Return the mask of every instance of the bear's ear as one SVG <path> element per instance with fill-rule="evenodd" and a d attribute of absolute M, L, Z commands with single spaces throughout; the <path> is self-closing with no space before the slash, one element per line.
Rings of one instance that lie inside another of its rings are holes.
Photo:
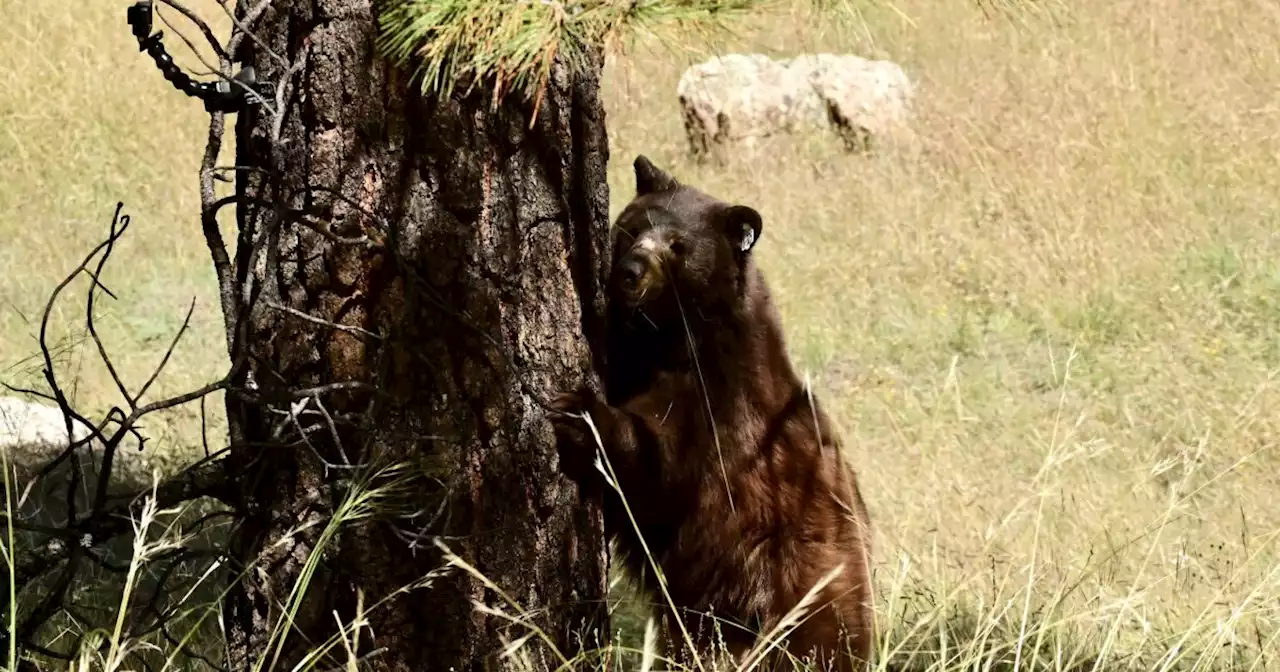
<path fill-rule="evenodd" d="M 679 184 L 674 178 L 654 165 L 645 155 L 638 155 L 633 164 L 635 170 L 637 195 L 644 195 L 649 193 L 665 191 L 677 188 Z"/>
<path fill-rule="evenodd" d="M 752 249 L 761 236 L 762 226 L 762 219 L 760 214 L 752 208 L 744 205 L 734 205 L 723 210 L 719 217 L 720 230 L 727 236 L 730 242 L 739 253 L 746 254 Z"/>

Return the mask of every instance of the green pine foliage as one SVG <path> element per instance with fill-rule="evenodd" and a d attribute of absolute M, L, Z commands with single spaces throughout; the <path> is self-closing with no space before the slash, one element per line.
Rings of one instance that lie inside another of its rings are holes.
<path fill-rule="evenodd" d="M 590 66 L 592 48 L 618 49 L 632 37 L 645 34 L 665 37 L 672 32 L 681 36 L 677 45 L 704 41 L 730 29 L 735 19 L 776 8 L 782 0 L 450 0 L 386 0 L 379 15 L 379 50 L 402 65 L 413 64 L 423 92 L 449 96 L 460 83 L 467 92 L 478 85 L 492 86 L 494 102 L 513 92 L 531 97 L 537 105 L 549 79 L 553 63 L 559 56 L 570 69 Z M 842 21 L 861 18 L 861 10 L 876 3 L 892 7 L 892 0 L 808 0 L 813 9 L 826 20 Z M 988 12 L 1034 11 L 1058 0 L 971 0 Z"/>
<path fill-rule="evenodd" d="M 552 64 L 559 56 L 570 69 L 589 65 L 590 48 L 616 48 L 635 35 L 672 29 L 704 34 L 726 29 L 735 18 L 766 9 L 776 0 L 521 0 L 502 2 L 487 0 L 392 0 L 380 14 L 379 48 L 400 64 L 414 63 L 423 92 L 448 95 L 461 83 L 468 89 L 482 83 L 493 86 L 495 102 L 508 93 L 517 92 L 538 99 L 550 76 Z M 814 0 L 822 6 L 842 6 L 847 0 Z"/>

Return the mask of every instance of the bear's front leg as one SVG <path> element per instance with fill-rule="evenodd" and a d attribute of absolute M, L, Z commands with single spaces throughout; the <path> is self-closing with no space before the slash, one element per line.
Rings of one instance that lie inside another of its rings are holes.
<path fill-rule="evenodd" d="M 600 395 L 585 385 L 572 392 L 562 392 L 551 400 L 552 413 L 550 417 L 556 435 L 561 471 L 581 486 L 591 482 L 597 483 L 600 475 L 595 472 L 594 464 L 599 448 L 603 447 L 612 456 L 610 440 L 615 433 L 614 427 L 619 411 L 610 407 Z M 589 415 L 596 429 L 595 435 L 585 418 L 581 417 L 584 413 Z"/>

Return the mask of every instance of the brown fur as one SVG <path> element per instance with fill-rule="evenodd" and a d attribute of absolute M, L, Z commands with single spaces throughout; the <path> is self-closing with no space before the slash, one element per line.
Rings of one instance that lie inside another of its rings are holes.
<path fill-rule="evenodd" d="M 586 389 L 560 395 L 555 406 L 563 413 L 589 412 L 648 551 L 661 567 L 672 599 L 704 656 L 712 641 L 705 627 L 698 628 L 696 613 L 710 613 L 721 621 L 719 639 L 739 658 L 838 563 L 845 571 L 821 591 L 812 613 L 789 637 L 789 652 L 802 657 L 816 649 L 822 661 L 844 671 L 858 665 L 840 650 L 870 661 L 874 628 L 869 567 L 870 533 L 867 511 L 828 418 L 796 376 L 786 351 L 780 320 L 749 250 L 762 229 L 759 214 L 745 206 L 732 206 L 679 183 L 642 157 L 636 158 L 637 196 L 617 219 L 609 299 L 609 337 L 604 399 Z M 607 528 L 633 575 L 652 576 L 643 546 L 623 505 L 592 466 L 597 445 L 582 421 L 567 415 L 555 417 L 563 471 L 590 493 L 604 495 Z M 654 604 L 667 604 L 655 580 L 645 585 Z"/>

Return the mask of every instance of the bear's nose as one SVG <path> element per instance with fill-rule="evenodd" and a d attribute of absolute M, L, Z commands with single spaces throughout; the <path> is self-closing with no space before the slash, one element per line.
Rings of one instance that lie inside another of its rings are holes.
<path fill-rule="evenodd" d="M 618 269 L 619 278 L 624 288 L 630 289 L 634 288 L 644 273 L 645 269 L 645 264 L 638 258 L 634 256 L 628 256 L 621 259 Z"/>

